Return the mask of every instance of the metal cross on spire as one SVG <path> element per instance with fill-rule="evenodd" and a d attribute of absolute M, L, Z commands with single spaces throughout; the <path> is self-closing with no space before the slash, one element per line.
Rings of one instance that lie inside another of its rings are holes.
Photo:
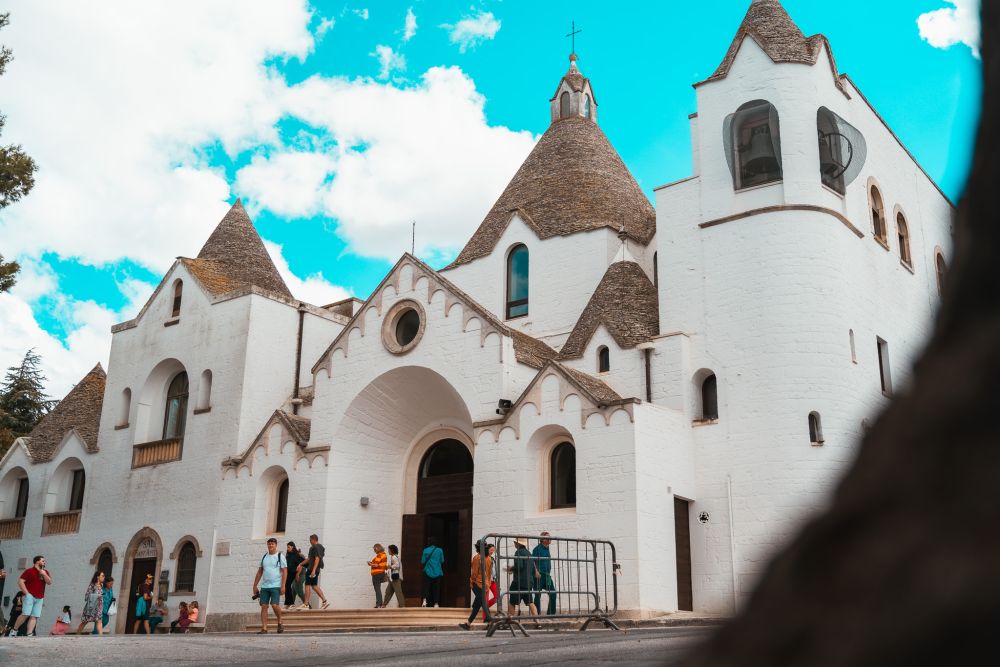
<path fill-rule="evenodd" d="M 571 53 L 575 54 L 575 36 L 583 31 L 575 29 L 575 21 L 571 21 L 571 33 L 567 34 L 566 36 L 571 38 L 571 42 L 572 46 L 571 49 Z"/>

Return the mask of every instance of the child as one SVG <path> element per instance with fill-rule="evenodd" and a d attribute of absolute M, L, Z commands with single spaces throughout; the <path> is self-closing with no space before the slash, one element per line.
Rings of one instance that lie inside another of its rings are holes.
<path fill-rule="evenodd" d="M 190 623 L 189 616 L 189 611 L 188 604 L 182 601 L 179 605 L 178 614 L 178 619 L 171 622 L 171 633 L 183 633 Z"/>
<path fill-rule="evenodd" d="M 70 606 L 68 605 L 63 607 L 62 613 L 55 622 L 50 632 L 50 635 L 65 635 L 71 624 L 72 618 Z"/>
<path fill-rule="evenodd" d="M 199 615 L 199 603 L 195 600 L 190 603 L 189 608 L 189 623 L 185 627 L 191 623 L 197 623 Z"/>

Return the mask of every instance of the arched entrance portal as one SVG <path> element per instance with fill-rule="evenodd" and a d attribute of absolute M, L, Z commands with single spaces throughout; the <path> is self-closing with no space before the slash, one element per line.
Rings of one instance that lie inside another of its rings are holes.
<path fill-rule="evenodd" d="M 117 597 L 119 601 L 127 601 L 127 607 L 122 606 L 125 613 L 119 613 L 116 628 L 117 634 L 128 634 L 133 632 L 135 619 L 136 592 L 141 584 L 145 582 L 147 573 L 153 575 L 154 581 L 153 597 L 157 596 L 157 573 L 163 557 L 162 542 L 157 532 L 146 526 L 133 537 L 125 552 L 123 572 Z"/>
<path fill-rule="evenodd" d="M 472 536 L 472 514 L 474 466 L 472 456 L 464 442 L 450 438 L 445 438 L 434 443 L 422 457 L 417 473 L 416 494 L 416 513 L 403 516 L 401 552 L 403 559 L 404 586 L 408 606 L 418 606 L 421 600 L 423 576 L 420 557 L 430 537 L 445 553 L 444 575 L 441 592 L 441 606 L 465 607 L 470 604 L 469 577 Z"/>

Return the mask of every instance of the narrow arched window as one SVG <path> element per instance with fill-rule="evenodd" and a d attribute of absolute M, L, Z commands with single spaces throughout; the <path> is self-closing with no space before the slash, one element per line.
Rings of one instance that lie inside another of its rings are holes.
<path fill-rule="evenodd" d="M 735 189 L 739 190 L 782 180 L 782 164 L 779 121 L 777 112 L 773 105 L 763 100 L 757 100 L 743 105 L 725 121 L 730 130 L 726 132 L 727 157 L 733 174 Z"/>
<path fill-rule="evenodd" d="M 654 252 L 653 259 L 653 276 L 654 288 L 658 289 L 658 252 Z"/>
<path fill-rule="evenodd" d="M 885 216 L 883 199 L 877 187 L 873 184 L 870 189 L 870 202 L 874 237 L 884 245 L 887 245 L 887 237 Z"/>
<path fill-rule="evenodd" d="M 856 351 L 855 336 L 852 328 L 849 332 L 849 339 L 850 347 L 851 359 L 853 363 L 857 363 Z"/>
<path fill-rule="evenodd" d="M 289 481 L 286 477 L 277 487 L 275 510 L 274 532 L 284 533 L 286 529 L 286 523 L 288 504 Z"/>
<path fill-rule="evenodd" d="M 201 376 L 201 382 L 199 391 L 198 410 L 208 410 L 211 406 L 211 399 L 213 375 L 211 370 L 205 369 Z"/>
<path fill-rule="evenodd" d="M 912 264 L 908 226 L 902 213 L 897 213 L 897 234 L 901 261 L 910 267 Z"/>
<path fill-rule="evenodd" d="M 940 251 L 936 253 L 935 260 L 935 266 L 939 296 L 943 295 L 943 291 L 945 284 L 947 267 L 943 255 Z"/>
<path fill-rule="evenodd" d="M 576 475 L 575 448 L 570 442 L 562 442 L 552 450 L 550 465 L 551 475 L 551 508 L 557 508 L 576 507 Z"/>
<path fill-rule="evenodd" d="M 107 578 L 112 576 L 113 562 L 113 554 L 109 548 L 104 548 L 98 558 L 97 569 L 98 572 L 103 572 Z"/>
<path fill-rule="evenodd" d="M 610 371 L 610 359 L 609 348 L 606 346 L 600 346 L 597 353 L 598 357 L 598 372 L 602 373 Z"/>
<path fill-rule="evenodd" d="M 190 542 L 185 542 L 178 553 L 176 577 L 175 582 L 175 590 L 179 592 L 194 592 L 194 588 L 196 569 L 197 553 L 194 545 Z"/>
<path fill-rule="evenodd" d="M 29 492 L 29 481 L 27 477 L 23 477 L 18 480 L 18 487 L 14 518 L 24 518 L 26 514 Z"/>
<path fill-rule="evenodd" d="M 717 379 L 715 374 L 710 374 L 701 384 L 702 420 L 714 420 L 719 418 L 717 388 Z"/>
<path fill-rule="evenodd" d="M 821 445 L 824 441 L 822 430 L 821 419 L 818 412 L 811 412 L 808 416 L 808 422 L 810 441 L 812 445 Z"/>
<path fill-rule="evenodd" d="M 527 247 L 523 245 L 518 245 L 510 252 L 507 263 L 506 308 L 506 318 L 511 319 L 528 315 L 529 291 L 529 253 Z"/>
<path fill-rule="evenodd" d="M 85 487 L 85 471 L 81 468 L 72 471 L 72 479 L 70 496 L 68 509 L 71 511 L 77 511 L 82 510 Z"/>
<path fill-rule="evenodd" d="M 564 91 L 560 96 L 560 118 L 565 118 L 569 117 L 570 113 L 570 94 Z"/>
<path fill-rule="evenodd" d="M 166 400 L 163 433 L 163 440 L 183 437 L 185 429 L 188 395 L 189 390 L 187 373 L 183 371 L 175 376 L 169 386 Z"/>
<path fill-rule="evenodd" d="M 584 117 L 589 119 L 591 116 L 591 98 L 585 94 L 584 97 Z"/>
<path fill-rule="evenodd" d="M 177 280 L 174 284 L 173 294 L 172 309 L 171 317 L 174 318 L 179 317 L 181 308 L 183 284 L 182 280 Z"/>
<path fill-rule="evenodd" d="M 118 420 L 116 426 L 128 426 L 130 414 L 131 394 L 130 388 L 125 388 L 122 392 L 120 400 Z"/>

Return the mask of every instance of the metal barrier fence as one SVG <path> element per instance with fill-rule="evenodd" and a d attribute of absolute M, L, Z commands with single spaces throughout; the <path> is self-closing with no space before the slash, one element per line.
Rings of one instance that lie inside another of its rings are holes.
<path fill-rule="evenodd" d="M 541 628 L 541 620 L 587 619 L 579 630 L 583 631 L 596 621 L 613 630 L 621 630 L 611 619 L 618 609 L 618 578 L 620 570 L 614 545 L 610 541 L 545 535 L 519 535 L 491 533 L 482 537 L 481 544 L 492 546 L 492 578 L 496 585 L 495 610 L 488 606 L 486 598 L 491 587 L 487 572 L 487 560 L 483 557 L 480 562 L 488 638 L 499 629 L 507 629 L 516 637 L 515 627 L 528 637 L 522 623 L 528 621 Z M 528 614 L 520 613 L 523 607 L 527 608 Z"/>

